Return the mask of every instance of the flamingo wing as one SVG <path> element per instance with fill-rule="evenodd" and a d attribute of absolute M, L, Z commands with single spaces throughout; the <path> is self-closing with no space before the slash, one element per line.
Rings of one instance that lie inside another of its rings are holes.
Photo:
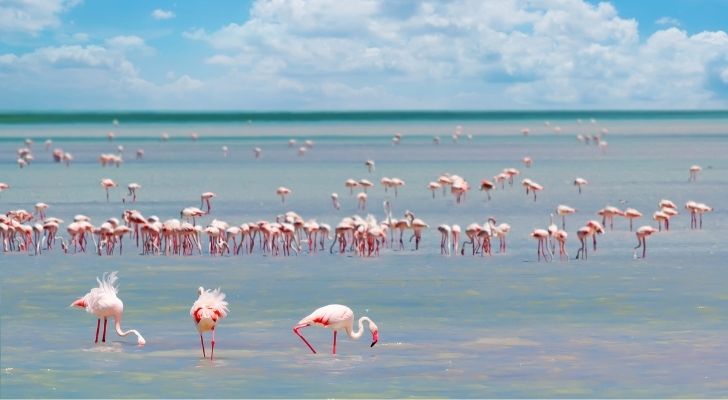
<path fill-rule="evenodd" d="M 298 324 L 311 324 L 320 325 L 326 327 L 331 326 L 335 326 L 347 321 L 353 320 L 353 312 L 349 307 L 336 304 L 332 304 L 319 308 L 309 315 L 301 320 Z"/>

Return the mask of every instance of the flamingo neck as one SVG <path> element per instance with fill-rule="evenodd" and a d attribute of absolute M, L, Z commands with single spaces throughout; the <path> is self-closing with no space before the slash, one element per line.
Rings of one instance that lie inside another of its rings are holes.
<path fill-rule="evenodd" d="M 358 329 L 357 331 L 349 330 L 346 331 L 348 336 L 353 339 L 356 340 L 360 338 L 363 334 L 364 331 L 363 322 L 366 321 L 371 324 L 373 322 L 367 317 L 361 317 L 358 321 Z"/>
<path fill-rule="evenodd" d="M 127 331 L 122 331 L 121 326 L 121 315 L 117 315 L 113 318 L 115 318 L 115 327 L 116 333 L 120 336 L 126 336 L 133 333 L 133 334 L 137 336 L 138 343 L 140 344 L 144 344 L 145 340 L 142 336 L 137 330 L 131 329 Z"/>

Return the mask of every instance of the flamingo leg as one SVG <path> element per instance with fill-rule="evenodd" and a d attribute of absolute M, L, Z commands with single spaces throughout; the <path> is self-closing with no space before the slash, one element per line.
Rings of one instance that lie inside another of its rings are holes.
<path fill-rule="evenodd" d="M 95 339 L 95 343 L 98 343 L 98 339 L 100 324 L 100 319 L 101 318 L 97 319 L 97 326 Z"/>
<path fill-rule="evenodd" d="M 333 352 L 332 354 L 336 355 L 336 344 L 337 332 L 335 329 L 333 332 Z"/>
<path fill-rule="evenodd" d="M 214 356 L 215 338 L 215 329 L 213 326 L 212 331 L 211 350 L 211 359 L 212 361 Z"/>
<path fill-rule="evenodd" d="M 104 327 L 102 339 L 102 342 L 105 342 L 106 331 L 107 329 L 107 323 L 108 321 L 106 316 L 104 319 Z"/>
<path fill-rule="evenodd" d="M 203 358 L 206 358 L 205 351 L 204 342 L 202 334 L 200 334 L 201 347 L 202 349 L 203 354 Z"/>
<path fill-rule="evenodd" d="M 310 326 L 310 324 L 302 324 L 298 325 L 293 328 L 293 332 L 300 337 L 313 353 L 316 354 L 315 350 L 311 345 L 302 335 L 299 331 L 302 328 Z"/>

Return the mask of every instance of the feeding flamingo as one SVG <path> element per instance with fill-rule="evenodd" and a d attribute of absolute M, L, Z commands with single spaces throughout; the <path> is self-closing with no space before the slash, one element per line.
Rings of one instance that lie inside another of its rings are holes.
<path fill-rule="evenodd" d="M 120 323 L 123 311 L 123 302 L 117 297 L 118 289 L 115 285 L 117 278 L 117 271 L 109 273 L 105 273 L 100 280 L 97 276 L 98 287 L 92 288 L 90 292 L 73 302 L 71 306 L 84 309 L 89 313 L 96 315 L 98 319 L 97 323 L 95 343 L 98 343 L 98 337 L 101 319 L 104 318 L 104 326 L 102 342 L 105 342 L 108 317 L 113 317 L 115 321 L 115 330 L 119 336 L 126 336 L 133 332 L 137 337 L 137 343 L 142 346 L 147 342 L 138 331 L 134 330 L 122 331 Z"/>
<path fill-rule="evenodd" d="M 205 192 L 201 194 L 201 204 L 200 208 L 201 210 L 205 204 L 207 207 L 206 214 L 209 214 L 211 210 L 211 202 L 210 204 L 211 199 L 215 197 L 217 195 L 213 192 Z"/>
<path fill-rule="evenodd" d="M 378 327 L 371 319 L 365 316 L 358 319 L 358 331 L 353 331 L 354 315 L 352 310 L 347 306 L 336 304 L 332 304 L 317 309 L 312 313 L 300 321 L 297 325 L 293 327 L 293 332 L 300 337 L 313 353 L 317 353 L 312 346 L 303 336 L 300 332 L 300 329 L 313 325 L 329 328 L 333 330 L 333 345 L 332 354 L 336 354 L 336 345 L 337 331 L 343 329 L 349 337 L 355 340 L 359 339 L 364 332 L 363 325 L 364 320 L 369 323 L 369 329 L 372 335 L 371 348 L 378 342 Z"/>
<path fill-rule="evenodd" d="M 215 330 L 217 322 L 221 319 L 226 317 L 228 313 L 228 303 L 225 299 L 226 295 L 218 288 L 214 290 L 206 290 L 202 287 L 198 287 L 198 298 L 193 304 L 190 310 L 190 314 L 194 321 L 197 329 L 200 334 L 200 338 L 203 355 L 203 358 L 206 357 L 204 344 L 203 333 L 208 331 L 212 331 L 211 350 L 211 355 L 210 359 L 212 360 L 214 356 L 215 338 Z"/>
<path fill-rule="evenodd" d="M 109 200 L 109 189 L 118 186 L 113 180 L 108 178 L 103 178 L 100 183 L 103 188 L 105 189 L 106 193 L 107 203 Z"/>
<path fill-rule="evenodd" d="M 636 258 L 636 252 L 641 246 L 643 250 L 642 254 L 642 258 L 645 258 L 646 254 L 646 238 L 658 231 L 652 226 L 645 225 L 637 229 L 636 234 L 637 239 L 639 244 L 635 247 L 634 257 Z"/>

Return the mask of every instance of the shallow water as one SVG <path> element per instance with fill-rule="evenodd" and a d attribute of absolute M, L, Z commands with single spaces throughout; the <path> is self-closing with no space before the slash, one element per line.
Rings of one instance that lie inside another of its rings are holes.
<path fill-rule="evenodd" d="M 133 251 L 111 257 L 51 252 L 37 257 L 14 253 L 0 255 L 0 379 L 0 397 L 611 397 L 724 397 L 728 391 L 728 303 L 726 259 L 727 214 L 722 206 L 728 196 L 728 127 L 726 120 L 683 121 L 610 121 L 607 153 L 575 141 L 573 132 L 554 135 L 534 127 L 530 137 L 520 135 L 521 122 L 463 123 L 464 131 L 475 135 L 454 145 L 448 138 L 454 127 L 449 121 L 396 123 L 405 136 L 400 146 L 393 146 L 385 123 L 277 123 L 239 127 L 233 124 L 189 125 L 21 125 L 0 128 L 0 180 L 12 186 L 0 194 L 0 209 L 31 208 L 39 200 L 52 205 L 47 214 L 69 221 L 77 212 L 89 215 L 94 223 L 122 214 L 125 185 L 133 181 L 142 184 L 136 210 L 165 219 L 177 217 L 182 206 L 197 206 L 201 191 L 216 191 L 211 217 L 234 223 L 268 219 L 289 209 L 334 226 L 342 216 L 356 213 L 356 202 L 342 183 L 348 178 L 400 177 L 408 182 L 396 198 L 378 186 L 369 192 L 369 210 L 381 220 L 383 199 L 391 200 L 396 218 L 408 208 L 431 225 L 418 252 L 384 250 L 378 259 L 325 253 L 298 256 L 186 257 L 142 256 Z M 584 262 L 575 260 L 538 263 L 530 230 L 548 225 L 548 215 L 561 202 L 580 210 L 567 219 L 570 256 L 576 254 L 575 230 L 607 204 L 636 208 L 649 216 L 663 197 L 681 205 L 693 199 L 716 207 L 704 217 L 704 230 L 691 232 L 687 213 L 673 218 L 671 230 L 650 236 L 647 259 L 633 259 L 634 236 L 623 219 L 615 220 L 615 229 L 599 238 L 599 249 Z M 119 270 L 120 297 L 125 303 L 123 327 L 141 330 L 148 343 L 142 348 L 112 332 L 107 344 L 94 345 L 95 317 L 67 306 L 96 284 L 95 277 L 111 270 Z M 340 336 L 337 356 L 330 356 L 331 332 L 313 327 L 302 331 L 320 353 L 313 356 L 290 328 L 315 308 L 330 303 L 348 304 L 358 315 L 369 315 L 380 327 L 380 343 L 370 349 L 365 338 L 357 342 Z M 440 257 L 437 224 L 482 222 L 490 215 L 513 226 L 506 255 Z M 424 186 L 443 172 L 458 173 L 474 184 L 512 166 L 546 187 L 535 202 L 517 185 L 494 191 L 490 203 L 475 188 L 461 206 L 439 192 L 434 200 Z M 215 361 L 201 358 L 199 340 L 188 313 L 199 285 L 224 289 L 232 312 L 217 327 Z M 77 161 L 69 168 L 52 163 L 41 142 L 54 137 L 54 145 L 73 153 Z M 125 164 L 120 168 L 102 168 L 94 161 L 100 152 L 113 152 L 119 143 L 125 146 Z M 13 153 L 28 136 L 35 138 L 33 165 L 19 171 Z M 287 145 L 287 137 L 315 138 L 315 146 L 303 158 Z M 107 176 L 120 183 L 108 204 L 98 181 Z M 704 168 L 697 182 L 687 184 L 688 166 L 697 163 Z M 273 192 L 282 184 L 294 190 L 283 206 Z M 591 181 L 580 197 L 571 183 L 576 175 Z M 332 210 L 329 195 L 335 191 L 342 197 L 342 211 Z M 514 135 L 498 132 L 490 125 L 519 127 Z M 377 161 L 376 171 L 369 175 L 363 163 L 368 157 Z M 171 132 L 173 139 L 165 144 L 157 140 L 161 131 Z M 133 151 L 142 146 L 146 152 L 144 160 L 133 160 Z M 184 136 L 195 129 L 202 137 L 194 144 Z M 262 146 L 263 158 L 253 160 L 251 147 Z M 528 170 L 519 161 L 527 154 L 535 160 Z M 118 140 L 108 143 L 104 132 L 115 129 Z M 430 143 L 433 133 L 443 136 L 439 147 Z M 229 158 L 222 158 L 221 145 L 230 147 Z"/>

